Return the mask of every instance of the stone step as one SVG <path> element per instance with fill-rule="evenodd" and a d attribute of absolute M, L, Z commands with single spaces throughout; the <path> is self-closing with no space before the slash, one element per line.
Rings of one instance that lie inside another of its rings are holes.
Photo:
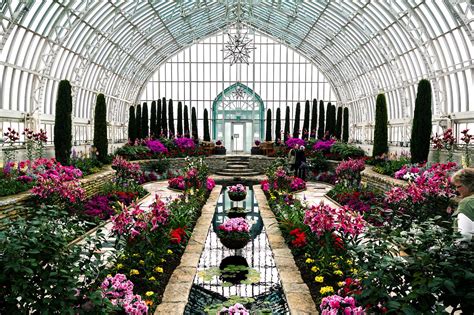
<path fill-rule="evenodd" d="M 245 163 L 247 164 L 227 164 L 226 167 L 232 169 L 248 168 L 249 164 L 250 163 Z"/>
<path fill-rule="evenodd" d="M 261 174 L 258 172 L 253 170 L 243 171 L 239 171 L 224 170 L 216 172 L 217 175 L 231 176 L 235 177 L 250 176 L 255 176 Z"/>
<path fill-rule="evenodd" d="M 233 161 L 237 160 L 238 161 L 249 161 L 250 158 L 248 157 L 226 157 L 226 161 Z"/>

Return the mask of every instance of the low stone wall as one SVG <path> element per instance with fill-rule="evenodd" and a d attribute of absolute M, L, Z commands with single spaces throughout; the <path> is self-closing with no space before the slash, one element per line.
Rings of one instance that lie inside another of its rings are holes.
<path fill-rule="evenodd" d="M 215 173 L 216 171 L 221 170 L 226 168 L 226 156 L 222 155 L 213 156 L 203 157 L 204 162 L 206 163 L 211 173 Z M 178 170 L 183 169 L 186 164 L 185 158 L 171 158 L 173 159 L 168 159 L 169 163 L 169 169 Z M 159 160 L 155 160 L 151 159 L 153 160 L 148 160 L 130 161 L 134 163 L 138 163 L 142 165 L 153 164 Z"/>
<path fill-rule="evenodd" d="M 250 168 L 263 174 L 268 167 L 275 161 L 275 157 L 270 157 L 259 155 L 251 155 L 249 161 L 249 168 Z"/>
<path fill-rule="evenodd" d="M 35 206 L 33 195 L 29 192 L 25 192 L 10 196 L 0 197 L 0 220 L 8 218 L 14 218 L 21 215 L 24 215 L 28 209 Z M 80 179 L 81 183 L 81 187 L 85 190 L 85 194 L 87 198 L 91 197 L 99 192 L 104 183 L 109 182 L 113 177 L 115 172 L 110 166 L 98 173 L 90 175 L 84 178 Z"/>
<path fill-rule="evenodd" d="M 366 165 L 365 169 L 362 173 L 362 183 L 366 183 L 368 187 L 381 191 L 387 191 L 396 186 L 403 187 L 407 186 L 408 182 L 377 173 L 372 170 L 372 166 Z"/>

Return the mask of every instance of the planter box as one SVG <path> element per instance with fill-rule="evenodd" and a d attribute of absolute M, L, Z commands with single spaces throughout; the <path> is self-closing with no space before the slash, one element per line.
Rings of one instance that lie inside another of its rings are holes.
<path fill-rule="evenodd" d="M 214 150 L 214 154 L 217 155 L 226 155 L 226 148 L 224 147 L 215 147 Z"/>

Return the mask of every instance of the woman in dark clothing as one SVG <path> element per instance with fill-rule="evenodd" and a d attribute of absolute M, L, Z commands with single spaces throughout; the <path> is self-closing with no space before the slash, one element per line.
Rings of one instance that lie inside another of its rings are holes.
<path fill-rule="evenodd" d="M 295 173 L 296 176 L 305 180 L 306 174 L 306 166 L 305 147 L 301 145 L 297 151 L 296 149 Z"/>

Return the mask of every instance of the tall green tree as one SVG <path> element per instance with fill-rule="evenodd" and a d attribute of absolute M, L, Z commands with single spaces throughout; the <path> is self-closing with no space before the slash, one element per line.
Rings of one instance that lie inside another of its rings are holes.
<path fill-rule="evenodd" d="M 318 131 L 318 139 L 323 139 L 325 130 L 325 113 L 324 104 L 323 100 L 320 100 L 319 107 L 319 112 Z"/>
<path fill-rule="evenodd" d="M 188 138 L 190 138 L 189 118 L 188 111 L 188 107 L 186 104 L 184 107 L 184 136 Z"/>
<path fill-rule="evenodd" d="M 423 79 L 418 83 L 417 95 L 416 97 L 410 145 L 411 159 L 411 163 L 419 163 L 427 161 L 430 147 L 430 140 L 432 128 L 432 111 L 431 107 L 432 99 L 432 94 L 430 81 Z"/>
<path fill-rule="evenodd" d="M 279 106 L 276 111 L 276 115 L 275 132 L 275 142 L 278 143 L 281 139 L 281 112 Z"/>
<path fill-rule="evenodd" d="M 177 118 L 177 133 L 179 137 L 183 137 L 183 128 L 182 107 L 182 103 L 183 102 L 179 101 L 177 111 L 178 109 Z"/>
<path fill-rule="evenodd" d="M 349 138 L 349 111 L 348 107 L 344 107 L 343 118 L 344 121 L 343 124 L 343 129 L 342 138 L 343 142 L 347 143 Z"/>
<path fill-rule="evenodd" d="M 162 111 L 161 125 L 163 136 L 163 137 L 167 138 L 168 136 L 168 129 L 167 125 L 168 123 L 167 119 L 166 102 L 166 98 L 164 97 L 162 98 L 162 102 L 161 113 Z"/>
<path fill-rule="evenodd" d="M 176 136 L 175 131 L 174 123 L 173 106 L 173 101 L 174 100 L 170 99 L 168 105 L 169 124 L 168 128 L 170 136 L 170 138 Z"/>
<path fill-rule="evenodd" d="M 290 108 L 287 104 L 286 108 L 285 119 L 284 136 L 284 142 L 286 143 L 290 134 Z"/>
<path fill-rule="evenodd" d="M 139 103 L 136 107 L 136 116 L 137 137 L 138 139 L 142 139 L 142 111 L 141 106 Z"/>
<path fill-rule="evenodd" d="M 341 140 L 342 128 L 343 111 L 342 107 L 338 107 L 337 110 L 337 117 L 335 129 L 335 135 L 338 140 Z"/>
<path fill-rule="evenodd" d="M 326 110 L 326 133 L 330 135 L 328 136 L 332 136 L 334 135 L 335 115 L 335 111 L 332 105 L 330 102 L 328 102 Z M 333 110 L 334 110 L 334 114 L 333 115 Z"/>
<path fill-rule="evenodd" d="M 156 136 L 157 138 L 161 137 L 162 131 L 162 123 L 161 125 L 162 119 L 162 112 L 161 99 L 158 99 L 157 101 L 157 105 L 156 130 Z"/>
<path fill-rule="evenodd" d="M 203 140 L 209 142 L 210 140 L 209 122 L 208 111 L 207 109 L 204 109 L 204 136 Z"/>
<path fill-rule="evenodd" d="M 143 103 L 142 112 L 142 139 L 144 139 L 148 138 L 149 134 L 149 127 L 148 110 L 147 103 L 145 102 Z"/>
<path fill-rule="evenodd" d="M 196 111 L 195 107 L 192 107 L 191 116 L 192 138 L 196 140 L 198 140 L 198 131 L 197 120 Z"/>
<path fill-rule="evenodd" d="M 309 122 L 310 116 L 310 105 L 309 100 L 306 100 L 305 105 L 305 109 L 303 125 L 302 136 L 303 139 L 307 140 L 309 136 L 309 132 L 310 132 L 309 128 L 310 120 Z"/>
<path fill-rule="evenodd" d="M 104 94 L 98 94 L 96 102 L 94 118 L 94 133 L 93 144 L 96 149 L 98 153 L 98 160 L 104 163 L 107 161 L 108 151 L 107 127 L 106 116 L 107 113 L 106 108 L 106 103 Z"/>
<path fill-rule="evenodd" d="M 310 133 L 310 137 L 314 139 L 316 136 L 317 129 L 316 131 L 317 123 L 317 100 L 315 99 L 313 99 L 312 111 L 311 120 Z"/>
<path fill-rule="evenodd" d="M 300 133 L 300 102 L 297 102 L 295 113 L 294 127 L 293 130 L 293 138 L 298 138 Z"/>
<path fill-rule="evenodd" d="M 54 138 L 55 156 L 57 161 L 64 165 L 68 165 L 71 153 L 72 141 L 72 99 L 70 82 L 66 80 L 63 80 L 59 82 L 55 113 Z"/>
<path fill-rule="evenodd" d="M 272 122 L 271 115 L 271 109 L 267 109 L 266 122 L 266 134 L 265 141 L 272 141 L 272 139 L 271 132 L 272 134 L 271 127 Z"/>
<path fill-rule="evenodd" d="M 382 92 L 377 96 L 376 103 L 376 112 L 375 121 L 374 134 L 373 157 L 379 156 L 383 154 L 388 152 L 388 136 L 387 125 L 388 121 L 386 100 L 385 96 Z"/>
<path fill-rule="evenodd" d="M 135 108 L 134 106 L 130 106 L 129 111 L 129 118 L 128 133 L 128 137 L 129 141 L 133 144 L 137 138 L 137 130 L 135 116 Z"/>
<path fill-rule="evenodd" d="M 156 131 L 156 101 L 152 101 L 151 105 L 150 120 L 150 136 L 154 138 L 158 137 L 157 136 Z"/>

